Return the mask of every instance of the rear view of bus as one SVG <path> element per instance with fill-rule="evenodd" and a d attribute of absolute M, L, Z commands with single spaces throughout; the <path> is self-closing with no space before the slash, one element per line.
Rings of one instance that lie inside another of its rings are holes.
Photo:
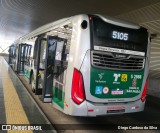
<path fill-rule="evenodd" d="M 139 112 L 144 110 L 145 101 L 148 82 L 149 58 L 149 51 L 150 43 L 149 34 L 146 29 L 137 25 L 123 21 L 109 18 L 98 15 L 89 16 L 90 40 L 90 49 L 86 51 L 86 53 L 82 64 L 79 70 L 75 69 L 73 73 L 72 88 L 71 96 L 74 104 L 72 109 L 73 109 L 72 115 L 84 115 L 91 116 L 106 115 L 126 113 Z"/>

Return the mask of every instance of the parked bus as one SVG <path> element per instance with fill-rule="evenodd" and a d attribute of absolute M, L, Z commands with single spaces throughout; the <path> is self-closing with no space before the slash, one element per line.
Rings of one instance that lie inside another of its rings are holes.
<path fill-rule="evenodd" d="M 116 114 L 129 113 L 142 111 L 144 110 L 146 94 L 148 82 L 149 61 L 150 45 L 150 35 L 146 29 L 138 25 L 132 23 L 117 19 L 100 15 L 87 15 L 83 14 L 60 20 L 46 25 L 39 28 L 15 41 L 18 51 L 17 56 L 17 72 L 20 74 L 24 74 L 29 83 L 31 83 L 33 92 L 37 95 L 40 95 L 43 102 L 51 102 L 53 107 L 67 114 L 75 116 L 94 116 Z"/>

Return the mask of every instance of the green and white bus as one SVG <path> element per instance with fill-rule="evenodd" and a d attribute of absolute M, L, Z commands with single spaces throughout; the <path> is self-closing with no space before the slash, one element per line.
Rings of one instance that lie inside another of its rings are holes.
<path fill-rule="evenodd" d="M 144 110 L 148 79 L 149 64 L 150 42 L 150 35 L 146 29 L 136 24 L 113 18 L 100 15 L 92 15 L 82 14 L 57 21 L 46 25 L 39 28 L 15 41 L 15 44 L 19 50 L 19 61 L 23 63 L 17 63 L 18 73 L 26 75 L 25 76 L 32 85 L 33 92 L 37 95 L 40 95 L 43 102 L 51 102 L 53 107 L 67 114 L 75 116 L 94 116 L 116 114 L 129 113 L 142 111 Z M 20 57 L 22 54 L 23 58 Z"/>

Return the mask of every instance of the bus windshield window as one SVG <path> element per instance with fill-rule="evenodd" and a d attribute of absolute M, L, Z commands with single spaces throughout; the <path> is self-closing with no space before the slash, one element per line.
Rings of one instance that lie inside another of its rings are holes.
<path fill-rule="evenodd" d="M 98 17 L 93 17 L 93 24 L 92 22 L 93 30 L 92 28 L 93 34 L 93 45 L 96 46 L 110 47 L 115 48 L 131 50 L 136 51 L 146 52 L 147 48 L 148 38 L 148 33 L 146 29 L 144 28 L 136 29 L 132 29 L 115 25 L 108 23 L 107 23 L 100 18 Z"/>

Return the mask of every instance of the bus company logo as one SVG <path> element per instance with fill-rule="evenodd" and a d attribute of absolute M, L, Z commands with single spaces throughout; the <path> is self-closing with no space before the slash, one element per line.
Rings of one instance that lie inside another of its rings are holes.
<path fill-rule="evenodd" d="M 113 95 L 122 95 L 123 94 L 123 90 L 118 89 L 116 90 L 112 90 L 111 93 Z"/>
<path fill-rule="evenodd" d="M 137 80 L 135 79 L 133 79 L 132 83 L 132 87 L 136 87 L 137 83 Z"/>
<path fill-rule="evenodd" d="M 118 53 L 114 54 L 113 55 L 117 58 L 127 58 L 127 55 L 121 54 L 116 54 Z"/>
<path fill-rule="evenodd" d="M 101 74 L 98 74 L 100 80 L 102 80 L 102 79 L 104 75 L 104 73 L 99 73 Z"/>
<path fill-rule="evenodd" d="M 114 75 L 114 82 L 117 82 L 119 78 L 121 75 L 121 74 L 114 73 L 113 77 Z"/>
<path fill-rule="evenodd" d="M 109 90 L 109 88 L 108 87 L 104 87 L 103 90 L 103 94 L 108 94 Z"/>
<path fill-rule="evenodd" d="M 127 74 L 122 74 L 121 79 L 122 82 L 127 82 L 128 76 Z"/>
<path fill-rule="evenodd" d="M 101 86 L 96 86 L 95 94 L 102 94 L 102 91 L 103 87 Z"/>

